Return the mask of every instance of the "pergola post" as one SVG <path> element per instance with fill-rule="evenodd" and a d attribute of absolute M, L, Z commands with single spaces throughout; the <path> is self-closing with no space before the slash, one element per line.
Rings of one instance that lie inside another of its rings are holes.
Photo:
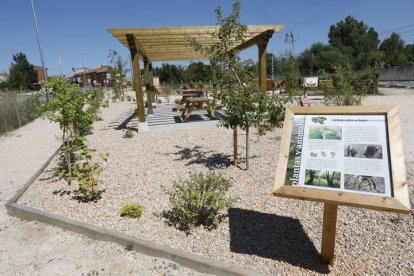
<path fill-rule="evenodd" d="M 267 52 L 266 50 L 268 42 L 268 39 L 263 39 L 257 43 L 258 49 L 258 53 L 259 81 L 259 86 L 262 90 L 266 92 L 267 68 Z"/>
<path fill-rule="evenodd" d="M 135 48 L 130 47 L 131 60 L 132 64 L 133 78 L 133 84 L 135 92 L 136 98 L 137 108 L 138 118 L 139 122 L 146 122 L 143 94 L 141 80 L 140 74 L 139 59 L 139 55 L 137 49 Z"/>
<path fill-rule="evenodd" d="M 152 64 L 150 63 L 149 62 L 147 57 L 144 57 L 144 68 L 145 82 L 147 97 L 147 107 L 148 105 L 147 113 L 148 115 L 153 114 L 152 103 L 152 96 L 151 78 L 152 80 L 151 74 L 152 68 Z"/>
<path fill-rule="evenodd" d="M 217 78 L 215 66 L 211 61 L 210 59 L 211 72 L 212 76 L 212 83 L 213 97 L 216 101 L 217 98 Z"/>

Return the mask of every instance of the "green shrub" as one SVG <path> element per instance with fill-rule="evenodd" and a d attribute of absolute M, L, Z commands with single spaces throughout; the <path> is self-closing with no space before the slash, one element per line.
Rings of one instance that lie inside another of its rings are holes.
<path fill-rule="evenodd" d="M 201 173 L 197 174 L 191 174 L 189 178 L 184 180 L 175 181 L 171 190 L 167 192 L 172 208 L 166 215 L 170 220 L 173 225 L 177 226 L 180 230 L 189 231 L 194 228 L 202 225 L 209 229 L 216 228 L 225 216 L 221 212 L 233 206 L 236 200 L 225 196 L 225 192 L 231 187 L 231 180 L 213 172 L 210 172 L 205 174 Z"/>
<path fill-rule="evenodd" d="M 141 205 L 134 203 L 132 204 L 128 204 L 124 206 L 121 210 L 121 217 L 137 218 L 141 217 L 142 213 L 142 209 Z"/>
<path fill-rule="evenodd" d="M 127 129 L 124 134 L 123 138 L 132 138 L 134 135 L 132 130 L 131 129 Z"/>

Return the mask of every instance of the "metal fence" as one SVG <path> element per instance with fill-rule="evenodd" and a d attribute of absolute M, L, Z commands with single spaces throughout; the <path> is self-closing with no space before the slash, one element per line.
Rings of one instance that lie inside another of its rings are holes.
<path fill-rule="evenodd" d="M 380 84 L 382 84 L 386 86 L 395 86 L 410 87 L 414 87 L 414 64 L 413 64 L 409 66 L 386 66 L 381 69 L 379 79 Z"/>
<path fill-rule="evenodd" d="M 15 91 L 10 91 L 4 92 L 0 91 L 0 135 L 6 132 L 20 127 L 37 118 L 39 115 L 37 111 L 37 107 L 45 100 L 38 97 L 35 92 L 29 92 L 23 93 Z"/>

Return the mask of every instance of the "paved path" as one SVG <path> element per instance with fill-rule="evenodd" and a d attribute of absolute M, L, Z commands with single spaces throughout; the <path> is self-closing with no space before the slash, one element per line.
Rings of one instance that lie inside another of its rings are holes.
<path fill-rule="evenodd" d="M 151 257 L 133 252 L 129 252 L 121 246 L 112 243 L 96 241 L 62 229 L 38 222 L 27 222 L 7 215 L 4 205 L 36 172 L 59 146 L 58 136 L 60 132 L 58 126 L 45 120 L 39 119 L 5 136 L 0 137 L 0 275 L 148 275 L 192 275 L 197 273 L 164 259 Z"/>

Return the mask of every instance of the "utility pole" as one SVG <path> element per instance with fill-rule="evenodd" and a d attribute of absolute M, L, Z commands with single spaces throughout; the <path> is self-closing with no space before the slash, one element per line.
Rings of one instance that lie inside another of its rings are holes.
<path fill-rule="evenodd" d="M 414 70 L 414 62 L 410 62 L 411 66 L 412 64 L 411 68 L 411 72 L 410 79 L 409 88 L 412 88 L 413 72 Z"/>
<path fill-rule="evenodd" d="M 287 33 L 286 33 L 285 37 L 284 42 L 291 45 L 292 50 L 291 51 L 292 56 L 296 55 L 294 53 L 294 45 L 296 41 L 294 35 L 292 31 L 291 31 Z"/>
<path fill-rule="evenodd" d="M 271 53 L 272 57 L 272 79 L 274 80 L 275 79 L 274 76 L 274 55 L 272 54 Z"/>

